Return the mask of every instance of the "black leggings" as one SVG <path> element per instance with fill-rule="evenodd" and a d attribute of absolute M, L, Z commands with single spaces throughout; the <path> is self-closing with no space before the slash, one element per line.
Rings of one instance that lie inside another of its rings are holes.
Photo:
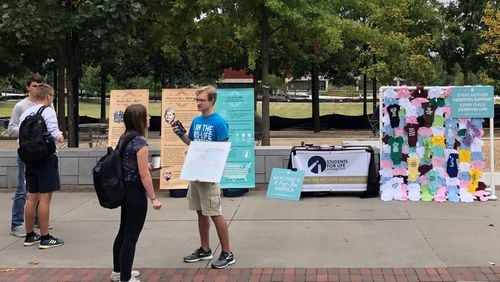
<path fill-rule="evenodd" d="M 147 211 L 147 198 L 144 189 L 140 180 L 132 182 L 128 183 L 127 182 L 128 190 L 124 204 L 121 207 L 121 214 L 119 231 L 114 241 L 113 250 L 113 271 L 120 272 L 120 281 L 128 281 L 131 277 L 132 266 L 135 254 L 136 244 L 145 222 Z"/>

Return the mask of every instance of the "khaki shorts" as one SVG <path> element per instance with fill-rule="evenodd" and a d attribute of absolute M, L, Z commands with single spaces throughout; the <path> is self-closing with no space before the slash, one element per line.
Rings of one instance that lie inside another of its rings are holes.
<path fill-rule="evenodd" d="M 192 210 L 201 210 L 202 214 L 206 216 L 217 216 L 222 214 L 221 201 L 220 196 L 221 192 L 220 187 L 218 183 L 204 182 L 190 182 L 188 191 L 187 195 L 189 207 Z"/>

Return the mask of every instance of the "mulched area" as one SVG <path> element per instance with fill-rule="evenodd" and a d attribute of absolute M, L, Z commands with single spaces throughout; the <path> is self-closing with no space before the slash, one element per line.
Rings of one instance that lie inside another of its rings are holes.
<path fill-rule="evenodd" d="M 139 269 L 141 273 L 139 280 L 144 281 L 343 281 L 347 282 L 352 281 L 430 281 L 500 281 L 500 267 L 463 267 L 441 268 L 234 268 L 230 267 L 223 270 L 190 268 L 151 268 Z M 0 281 L 110 281 L 110 275 L 111 269 L 107 268 L 35 268 L 7 269 L 0 269 Z"/>

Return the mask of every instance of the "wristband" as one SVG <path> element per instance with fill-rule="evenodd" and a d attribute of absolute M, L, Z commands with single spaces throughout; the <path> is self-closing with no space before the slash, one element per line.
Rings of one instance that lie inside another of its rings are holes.
<path fill-rule="evenodd" d="M 152 198 L 149 199 L 152 201 L 157 199 L 157 197 L 156 197 Z"/>

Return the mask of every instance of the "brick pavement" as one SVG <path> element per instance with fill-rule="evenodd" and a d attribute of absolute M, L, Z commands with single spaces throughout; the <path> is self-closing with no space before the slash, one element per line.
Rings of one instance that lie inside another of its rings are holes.
<path fill-rule="evenodd" d="M 366 281 L 381 282 L 392 281 L 396 282 L 403 281 L 500 281 L 500 267 L 493 266 L 491 267 L 468 267 L 436 268 L 231 268 L 220 270 L 201 268 L 145 268 L 141 269 L 140 281 L 275 281 L 357 281 L 362 282 Z M 0 268 L 0 281 L 110 281 L 110 268 L 22 268 L 12 269 Z"/>

